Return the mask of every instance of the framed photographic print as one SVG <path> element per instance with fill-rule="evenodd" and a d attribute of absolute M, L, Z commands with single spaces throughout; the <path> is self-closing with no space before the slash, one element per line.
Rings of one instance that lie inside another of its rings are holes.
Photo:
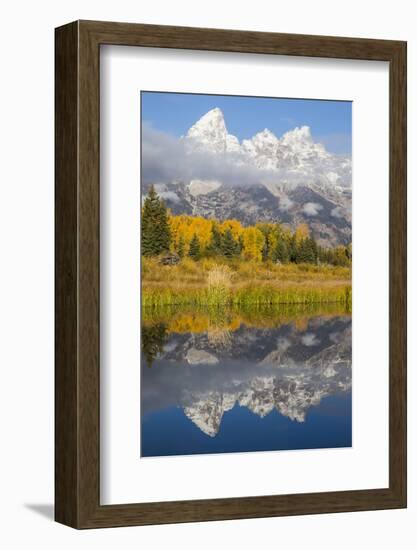
<path fill-rule="evenodd" d="M 56 520 L 75 529 L 398 508 L 406 507 L 406 46 L 405 42 L 99 22 L 77 21 L 56 30 Z"/>

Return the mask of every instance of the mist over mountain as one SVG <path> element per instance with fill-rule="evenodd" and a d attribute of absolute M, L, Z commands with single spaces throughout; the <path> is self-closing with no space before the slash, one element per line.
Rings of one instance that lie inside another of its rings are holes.
<path fill-rule="evenodd" d="M 220 219 L 234 218 L 247 225 L 262 221 L 287 223 L 293 230 L 298 223 L 307 223 L 320 245 L 348 244 L 351 240 L 351 187 L 352 169 L 350 156 L 331 154 L 321 143 L 314 141 L 309 126 L 296 127 L 279 138 L 266 128 L 252 137 L 241 141 L 235 136 L 228 133 L 223 113 L 218 107 L 211 110 L 198 120 L 181 139 L 175 138 L 144 124 L 142 128 L 142 190 L 145 194 L 150 184 L 154 184 L 157 191 L 174 214 L 188 214 Z"/>

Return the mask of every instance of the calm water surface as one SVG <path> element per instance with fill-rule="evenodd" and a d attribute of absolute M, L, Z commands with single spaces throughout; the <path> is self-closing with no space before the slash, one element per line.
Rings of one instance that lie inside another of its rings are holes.
<path fill-rule="evenodd" d="M 141 457 L 193 454 L 323 448 L 350 447 L 352 439 L 351 412 L 351 316 L 343 311 L 294 308 L 283 310 L 210 310 L 154 309 L 142 312 L 141 411 Z"/>

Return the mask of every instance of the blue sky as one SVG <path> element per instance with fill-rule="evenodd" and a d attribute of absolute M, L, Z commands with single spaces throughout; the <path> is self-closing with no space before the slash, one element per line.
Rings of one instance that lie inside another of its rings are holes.
<path fill-rule="evenodd" d="M 352 113 L 352 103 L 347 101 L 304 100 L 296 99 L 264 98 L 251 97 L 155 92 L 141 92 L 142 108 L 142 121 L 149 123 L 156 129 L 177 137 L 185 134 L 189 128 L 203 115 L 212 108 L 218 107 L 223 111 L 228 132 L 237 136 L 239 140 L 249 138 L 266 127 L 279 137 L 287 131 L 297 126 L 310 126 L 314 140 L 324 143 L 329 152 L 351 155 Z"/>

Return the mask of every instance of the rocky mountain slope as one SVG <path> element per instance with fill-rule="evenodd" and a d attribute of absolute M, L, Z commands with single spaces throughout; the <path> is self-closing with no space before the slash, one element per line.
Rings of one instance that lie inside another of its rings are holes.
<path fill-rule="evenodd" d="M 278 221 L 289 224 L 293 228 L 300 223 L 308 223 L 317 240 L 324 245 L 347 244 L 351 239 L 351 157 L 332 154 L 320 143 L 314 141 L 309 128 L 305 126 L 289 131 L 279 138 L 266 128 L 251 138 L 240 141 L 228 132 L 222 111 L 216 108 L 207 113 L 191 127 L 181 141 L 184 152 L 184 163 L 192 166 L 189 178 L 181 177 L 166 178 L 162 181 L 142 181 L 145 193 L 150 182 L 156 184 L 156 188 L 174 214 L 190 214 L 221 219 L 236 218 L 244 224 L 253 224 L 259 221 Z M 198 163 L 204 167 L 201 172 L 205 177 L 198 177 Z"/>

